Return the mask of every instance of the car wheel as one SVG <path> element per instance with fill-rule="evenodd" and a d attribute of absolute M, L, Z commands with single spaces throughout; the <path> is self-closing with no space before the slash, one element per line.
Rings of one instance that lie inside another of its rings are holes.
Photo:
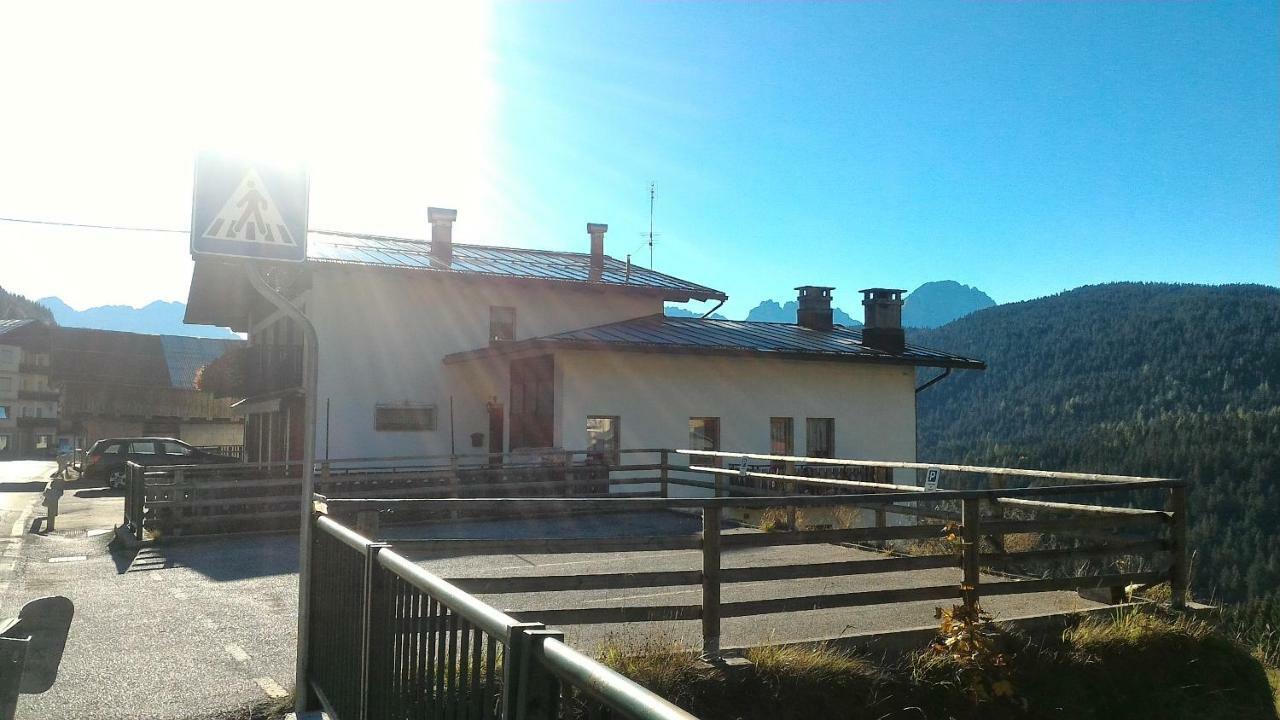
<path fill-rule="evenodd" d="M 119 489 L 124 487 L 126 481 L 127 475 L 126 471 L 122 468 L 118 468 L 110 471 L 108 478 L 108 484 L 111 489 Z"/>

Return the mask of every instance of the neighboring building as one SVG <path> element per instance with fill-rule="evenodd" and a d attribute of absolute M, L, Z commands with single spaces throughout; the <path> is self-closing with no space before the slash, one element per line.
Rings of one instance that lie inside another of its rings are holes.
<path fill-rule="evenodd" d="M 915 370 L 918 366 L 982 369 L 979 361 L 904 344 L 900 290 L 866 290 L 867 328 L 832 326 L 830 287 L 801 287 L 799 320 L 795 325 L 663 316 L 663 302 L 727 299 L 716 290 L 604 256 L 605 225 L 589 224 L 589 254 L 455 244 L 452 238 L 453 211 L 431 209 L 432 241 L 312 231 L 307 260 L 291 280 L 289 294 L 313 322 L 320 337 L 317 454 L 334 458 L 481 453 L 544 448 L 693 447 L 895 460 L 915 460 Z M 186 322 L 228 326 L 249 334 L 244 400 L 239 406 L 248 416 L 245 448 L 250 462 L 302 457 L 301 331 L 251 288 L 242 265 L 198 257 L 190 290 Z"/>
<path fill-rule="evenodd" d="M 104 437 L 152 436 L 175 437 L 197 446 L 240 446 L 243 442 L 243 418 L 231 409 L 231 403 L 195 389 L 195 379 L 199 370 L 232 348 L 243 345 L 243 341 L 132 333 L 91 329 L 57 327 L 51 332 L 51 377 L 61 391 L 62 405 L 61 421 L 62 434 L 74 439 L 75 446 L 86 447 Z"/>
<path fill-rule="evenodd" d="M 48 457 L 56 454 L 59 423 L 59 394 L 50 383 L 50 326 L 38 320 L 21 319 L 17 320 L 0 320 L 0 459 Z"/>

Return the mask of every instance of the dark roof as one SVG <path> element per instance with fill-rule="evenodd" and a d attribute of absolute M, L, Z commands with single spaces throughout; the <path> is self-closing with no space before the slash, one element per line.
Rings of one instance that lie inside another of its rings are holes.
<path fill-rule="evenodd" d="M 731 355 L 752 355 L 801 359 L 974 369 L 986 369 L 981 361 L 908 344 L 903 353 L 891 353 L 863 346 L 861 329 L 835 325 L 831 331 L 814 330 L 795 324 L 739 321 L 654 315 L 594 327 L 497 345 L 447 356 L 445 362 L 452 363 L 478 357 L 542 349 L 595 349 Z"/>
<path fill-rule="evenodd" d="M 222 356 L 226 351 L 234 347 L 245 345 L 244 341 L 229 339 L 217 339 L 170 335 L 160 336 L 163 354 L 168 368 L 172 387 L 194 389 L 196 373 L 203 367 Z"/>
<path fill-rule="evenodd" d="M 196 370 L 221 355 L 228 348 L 243 341 L 153 335 L 82 328 L 56 328 L 52 336 L 51 359 L 51 374 L 59 380 L 107 385 L 121 385 L 193 389 Z"/>
<path fill-rule="evenodd" d="M 36 321 L 31 319 L 0 319 L 0 336 L 10 331 L 15 330 L 23 326 Z"/>
<path fill-rule="evenodd" d="M 592 278 L 589 253 L 566 252 L 453 243 L 452 262 L 444 263 L 431 257 L 431 241 L 425 240 L 324 231 L 308 232 L 308 260 L 323 263 L 339 263 L 515 278 L 610 285 L 662 292 L 666 298 L 674 301 L 720 299 L 727 298 L 720 291 L 635 265 L 606 256 L 600 277 Z"/>

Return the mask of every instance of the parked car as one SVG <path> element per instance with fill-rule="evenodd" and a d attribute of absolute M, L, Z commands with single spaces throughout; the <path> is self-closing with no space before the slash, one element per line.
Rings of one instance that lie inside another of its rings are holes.
<path fill-rule="evenodd" d="M 174 438 L 139 437 L 135 438 L 114 438 L 99 440 L 88 451 L 82 465 L 82 477 L 91 481 L 104 481 L 112 488 L 123 488 L 127 475 L 127 461 L 146 467 L 209 464 L 239 463 L 241 459 L 207 452 Z"/>

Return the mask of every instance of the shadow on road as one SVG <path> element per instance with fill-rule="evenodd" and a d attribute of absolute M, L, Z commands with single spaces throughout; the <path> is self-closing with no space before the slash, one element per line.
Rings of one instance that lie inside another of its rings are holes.
<path fill-rule="evenodd" d="M 17 482 L 0 483 L 0 492 L 38 492 L 43 490 L 46 485 L 46 481 L 39 481 Z"/>
<path fill-rule="evenodd" d="M 113 552 L 118 567 L 124 561 L 124 570 L 131 572 L 168 569 L 178 567 L 189 568 L 216 582 L 223 582 L 296 573 L 298 568 L 298 546 L 296 537 L 280 535 L 258 535 L 241 537 L 185 539 L 146 546 L 136 553 Z"/>

